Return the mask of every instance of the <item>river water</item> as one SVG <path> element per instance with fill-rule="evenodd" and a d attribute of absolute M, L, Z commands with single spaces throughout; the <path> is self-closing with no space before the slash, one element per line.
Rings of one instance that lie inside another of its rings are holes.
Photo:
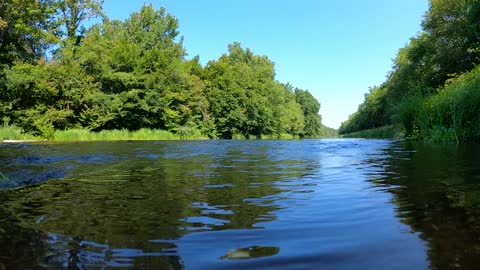
<path fill-rule="evenodd" d="M 274 141 L 193 141 L 103 142 L 0 145 L 0 189 L 0 269 L 281 269 L 479 269 L 480 263 L 480 145 L 418 145 L 400 141 L 345 139 L 326 140 Z"/>

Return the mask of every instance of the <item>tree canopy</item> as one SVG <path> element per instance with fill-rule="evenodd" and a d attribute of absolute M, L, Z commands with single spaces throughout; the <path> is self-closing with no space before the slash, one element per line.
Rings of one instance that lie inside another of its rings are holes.
<path fill-rule="evenodd" d="M 393 67 L 386 80 L 382 85 L 375 87 L 365 96 L 365 100 L 359 107 L 356 113 L 352 114 L 348 120 L 343 123 L 339 130 L 341 134 L 393 124 L 400 124 L 404 127 L 407 137 L 422 139 L 430 136 L 432 129 L 452 129 L 453 121 L 443 121 L 429 125 L 425 130 L 419 127 L 432 120 L 428 112 L 428 106 L 436 108 L 437 114 L 454 115 L 458 116 L 462 111 L 451 112 L 461 98 L 450 94 L 441 94 L 451 88 L 451 84 L 463 84 L 461 75 L 473 71 L 480 62 L 480 0 L 430 0 L 429 10 L 424 17 L 422 24 L 422 31 L 417 36 L 413 37 L 405 47 L 400 49 L 396 57 L 393 61 Z M 442 95 L 447 99 L 453 98 L 452 108 L 442 109 L 440 105 L 431 101 Z M 457 123 L 456 128 L 467 123 Z"/>
<path fill-rule="evenodd" d="M 177 133 L 199 132 L 212 138 L 231 138 L 238 135 L 248 138 L 265 135 L 278 136 L 285 134 L 301 137 L 318 137 L 326 130 L 321 123 L 319 112 L 320 103 L 307 91 L 276 81 L 274 63 L 266 56 L 258 55 L 236 42 L 229 44 L 227 52 L 218 59 L 210 61 L 205 67 L 201 65 L 198 56 L 188 60 L 178 28 L 178 19 L 167 13 L 164 8 L 156 9 L 151 5 L 145 5 L 126 20 L 111 20 L 102 12 L 102 0 L 4 0 L 0 6 L 0 116 L 6 125 L 13 124 L 21 127 L 28 132 L 48 137 L 57 129 L 83 128 L 95 131 L 107 129 L 122 129 L 137 130 L 142 128 L 161 129 Z M 86 30 L 82 23 L 96 16 L 101 20 Z"/>

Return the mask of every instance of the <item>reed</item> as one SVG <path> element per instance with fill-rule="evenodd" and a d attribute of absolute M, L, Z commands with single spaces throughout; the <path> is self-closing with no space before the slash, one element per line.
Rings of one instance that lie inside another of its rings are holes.
<path fill-rule="evenodd" d="M 473 70 L 449 81 L 437 94 L 427 98 L 423 104 L 422 109 L 418 112 L 414 121 L 414 126 L 418 129 L 419 139 L 428 142 L 450 142 L 454 143 L 465 142 L 480 142 L 480 66 Z"/>
<path fill-rule="evenodd" d="M 199 132 L 188 134 L 178 134 L 163 130 L 147 129 L 142 129 L 135 131 L 130 131 L 126 129 L 116 130 L 104 130 L 97 132 L 90 131 L 85 129 L 71 129 L 67 130 L 56 130 L 53 137 L 53 141 L 106 141 L 129 140 L 192 140 L 209 139 Z"/>
<path fill-rule="evenodd" d="M 40 138 L 35 136 L 24 132 L 22 128 L 12 125 L 5 125 L 2 127 L 0 127 L 0 140 L 31 140 L 42 139 Z"/>

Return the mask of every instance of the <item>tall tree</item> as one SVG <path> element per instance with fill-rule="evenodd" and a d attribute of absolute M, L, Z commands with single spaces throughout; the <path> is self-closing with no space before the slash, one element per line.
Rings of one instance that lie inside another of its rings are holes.
<path fill-rule="evenodd" d="M 20 97 L 24 92 L 18 92 L 11 89 L 7 88 L 8 82 L 5 73 L 9 69 L 16 63 L 20 64 L 25 63 L 33 64 L 43 57 L 50 46 L 54 45 L 58 40 L 58 29 L 54 19 L 55 12 L 55 8 L 53 0 L 4 0 L 0 2 L 0 118 L 10 119 L 14 119 L 13 115 L 16 109 L 16 104 L 20 103 Z M 26 77 L 31 77 L 29 73 Z"/>
<path fill-rule="evenodd" d="M 89 74 L 97 78 L 101 85 L 102 92 L 95 101 L 95 108 L 85 112 L 85 119 L 93 119 L 95 129 L 108 128 L 123 128 L 136 129 L 144 127 L 167 129 L 174 131 L 185 126 L 190 126 L 210 117 L 207 111 L 208 103 L 204 94 L 204 85 L 196 72 L 203 72 L 198 62 L 184 60 L 185 52 L 181 39 L 178 39 L 178 20 L 162 8 L 157 10 L 151 5 L 141 7 L 141 11 L 133 13 L 126 21 L 111 21 L 107 20 L 87 31 L 83 40 L 77 50 L 80 62 Z"/>
<path fill-rule="evenodd" d="M 229 53 L 222 55 L 218 61 L 210 61 L 206 68 L 206 78 L 209 89 L 208 91 L 211 102 L 211 110 L 214 115 L 218 131 L 221 137 L 230 138 L 236 133 L 242 134 L 246 137 L 252 136 L 259 136 L 262 134 L 271 134 L 274 130 L 275 123 L 272 101 L 269 97 L 275 84 L 274 77 L 275 75 L 273 63 L 265 56 L 256 55 L 248 49 L 243 49 L 239 43 L 233 43 L 229 45 Z"/>
<path fill-rule="evenodd" d="M 59 21 L 64 25 L 66 32 L 66 36 L 70 39 L 75 40 L 79 31 L 83 32 L 81 26 L 84 21 L 98 16 L 103 15 L 102 8 L 103 4 L 103 0 L 57 0 L 57 5 L 59 12 Z"/>
<path fill-rule="evenodd" d="M 321 121 L 321 117 L 319 114 L 320 104 L 309 91 L 296 88 L 295 90 L 296 100 L 300 105 L 303 111 L 305 124 L 304 125 L 304 131 L 303 135 L 309 137 L 314 137 L 320 135 L 321 128 L 322 126 Z"/>
<path fill-rule="evenodd" d="M 348 132 L 377 127 L 378 125 L 393 123 L 394 119 L 401 119 L 408 133 L 412 132 L 413 118 L 415 110 L 414 106 L 408 106 L 424 98 L 436 95 L 448 81 L 463 73 L 471 70 L 480 63 L 480 0 L 430 0 L 430 5 L 422 23 L 423 31 L 411 39 L 405 48 L 400 49 L 393 63 L 393 67 L 387 78 L 386 82 L 369 94 L 364 103 L 359 106 L 359 110 L 354 114 L 342 126 L 342 131 Z M 407 113 L 399 113 L 399 110 L 405 110 L 409 108 Z"/>
<path fill-rule="evenodd" d="M 0 2 L 0 64 L 9 65 L 16 61 L 25 61 L 32 62 L 42 56 L 46 48 L 57 41 L 55 24 L 53 18 L 55 12 L 53 0 L 4 0 Z"/>

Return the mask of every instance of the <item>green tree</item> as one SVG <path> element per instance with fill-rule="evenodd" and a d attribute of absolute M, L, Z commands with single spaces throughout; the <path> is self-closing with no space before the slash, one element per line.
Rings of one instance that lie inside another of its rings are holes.
<path fill-rule="evenodd" d="M 470 70 L 480 63 L 480 0 L 431 0 L 429 9 L 424 18 L 422 25 L 423 31 L 411 39 L 407 46 L 400 49 L 394 61 L 392 70 L 389 74 L 385 83 L 379 88 L 370 93 L 364 103 L 360 105 L 358 111 L 354 114 L 342 125 L 341 132 L 348 132 L 377 127 L 381 125 L 401 122 L 407 130 L 407 135 L 415 130 L 413 120 L 419 108 L 409 105 L 425 98 L 438 95 L 445 83 Z"/>
<path fill-rule="evenodd" d="M 5 72 L 14 65 L 26 63 L 32 64 L 36 63 L 39 59 L 43 58 L 48 49 L 58 41 L 57 28 L 53 19 L 55 14 L 54 3 L 50 0 L 5 0 L 0 2 L 0 118 L 7 117 L 15 122 L 15 112 L 21 99 L 19 95 L 24 95 L 24 91 L 17 92 L 7 88 L 8 83 Z M 27 73 L 26 80 L 35 76 Z"/>
<path fill-rule="evenodd" d="M 303 135 L 307 137 L 312 137 L 319 136 L 321 132 L 322 126 L 321 121 L 321 117 L 319 114 L 320 104 L 310 92 L 306 90 L 297 89 L 295 89 L 295 94 L 297 103 L 301 106 L 304 116 L 304 122 L 305 120 Z"/>
<path fill-rule="evenodd" d="M 275 86 L 274 75 L 275 77 L 274 67 L 273 63 L 265 56 L 256 55 L 248 49 L 243 49 L 239 43 L 233 43 L 229 45 L 229 53 L 221 56 L 219 60 L 209 62 L 205 71 L 211 110 L 213 114 L 219 135 L 224 138 L 231 138 L 235 133 L 240 133 L 247 137 L 273 133 L 275 128 L 274 121 L 275 123 L 271 94 L 272 90 Z"/>
<path fill-rule="evenodd" d="M 173 131 L 187 128 L 198 128 L 207 132 L 211 132 L 211 119 L 208 109 L 209 104 L 205 94 L 205 86 L 200 77 L 203 70 L 196 58 L 189 61 L 184 61 L 185 51 L 182 44 L 182 39 L 178 40 L 178 20 L 163 9 L 155 10 L 152 5 L 145 6 L 138 12 L 134 13 L 125 21 L 115 21 L 105 20 L 102 24 L 98 24 L 86 32 L 81 44 L 77 49 L 79 61 L 88 73 L 99 81 L 103 93 L 95 98 L 94 107 L 84 114 L 86 119 L 96 120 L 92 127 L 96 129 L 109 128 L 119 128 L 138 129 L 144 127 L 167 129 Z"/>
<path fill-rule="evenodd" d="M 227 53 L 203 68 L 197 56 L 187 61 L 182 37 L 178 33 L 178 20 L 162 8 L 158 10 L 147 4 L 124 21 L 108 19 L 102 12 L 102 0 L 6 0 L 0 3 L 0 88 L 0 116 L 28 131 L 50 137 L 55 129 L 82 127 L 94 130 L 125 128 L 131 130 L 146 128 L 163 129 L 187 135 L 200 132 L 213 138 L 230 138 L 239 134 L 249 138 L 253 136 L 291 134 L 297 136 L 317 136 L 323 126 L 318 112 L 320 105 L 311 94 L 280 83 L 275 80 L 274 63 L 266 56 L 256 55 L 249 49 L 243 49 L 239 43 L 230 44 Z M 85 20 L 102 15 L 103 20 L 86 30 L 82 26 Z"/>
<path fill-rule="evenodd" d="M 271 96 L 273 104 L 274 117 L 277 121 L 275 123 L 275 133 L 280 136 L 283 132 L 289 134 L 296 136 L 303 134 L 305 123 L 305 118 L 302 109 L 301 105 L 296 101 L 296 97 L 294 92 L 294 88 L 289 84 L 281 84 L 277 82 L 276 86 L 272 92 Z"/>
<path fill-rule="evenodd" d="M 85 28 L 82 28 L 82 23 L 87 20 L 98 16 L 103 15 L 102 8 L 103 4 L 103 0 L 57 0 L 56 5 L 58 9 L 58 19 L 61 24 L 63 24 L 65 29 L 67 38 L 74 40 L 76 40 L 78 34 L 84 32 Z"/>
<path fill-rule="evenodd" d="M 56 34 L 56 25 L 52 20 L 55 12 L 52 0 L 5 0 L 0 3 L 0 64 L 5 65 L 10 65 L 15 61 L 27 61 L 31 63 L 40 58 L 48 47 L 58 41 Z"/>

